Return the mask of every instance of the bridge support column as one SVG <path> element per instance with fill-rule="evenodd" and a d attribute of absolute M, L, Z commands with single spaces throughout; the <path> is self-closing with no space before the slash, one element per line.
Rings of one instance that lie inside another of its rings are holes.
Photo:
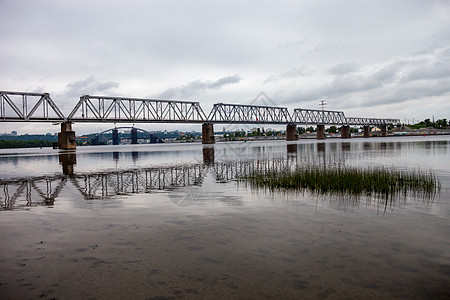
<path fill-rule="evenodd" d="M 363 127 L 364 132 L 363 137 L 365 138 L 369 138 L 370 136 L 370 127 L 366 125 Z"/>
<path fill-rule="evenodd" d="M 154 134 L 150 134 L 149 139 L 150 139 L 150 143 L 153 144 L 158 142 L 157 138 Z"/>
<path fill-rule="evenodd" d="M 61 149 L 67 149 L 65 150 L 72 149 L 76 149 L 76 142 L 75 133 L 72 129 L 72 123 L 70 122 L 64 122 L 62 123 L 61 124 L 61 132 L 58 133 L 58 148 Z"/>
<path fill-rule="evenodd" d="M 351 138 L 350 133 L 350 126 L 348 125 L 343 125 L 341 128 L 341 138 L 344 139 Z"/>
<path fill-rule="evenodd" d="M 381 129 L 381 135 L 382 137 L 386 137 L 387 135 L 387 127 L 388 126 L 384 125 L 380 127 Z"/>
<path fill-rule="evenodd" d="M 202 126 L 202 144 L 213 144 L 215 143 L 215 139 L 214 134 L 213 124 L 208 123 L 204 123 Z"/>
<path fill-rule="evenodd" d="M 138 144 L 138 137 L 137 130 L 136 128 L 132 128 L 131 131 L 131 144 Z"/>
<path fill-rule="evenodd" d="M 119 137 L 118 129 L 116 128 L 114 129 L 113 129 L 112 133 L 112 137 L 113 145 L 119 145 L 120 142 Z"/>
<path fill-rule="evenodd" d="M 286 127 L 286 141 L 294 141 L 298 140 L 298 135 L 297 131 L 296 126 L 295 124 L 288 124 Z"/>
<path fill-rule="evenodd" d="M 321 124 L 318 124 L 317 127 L 316 135 L 316 139 L 321 140 L 321 139 L 325 139 L 326 138 L 325 133 L 325 125 Z"/>

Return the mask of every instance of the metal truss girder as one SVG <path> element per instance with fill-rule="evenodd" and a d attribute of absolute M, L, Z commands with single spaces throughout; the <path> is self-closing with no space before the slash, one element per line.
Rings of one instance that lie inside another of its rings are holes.
<path fill-rule="evenodd" d="M 367 126 L 372 125 L 385 125 L 385 126 L 389 125 L 393 125 L 400 124 L 400 120 L 398 119 L 388 119 L 370 118 L 350 117 L 347 118 L 347 121 L 348 125 L 363 125 Z"/>
<path fill-rule="evenodd" d="M 68 117 L 68 121 L 87 122 L 126 122 L 141 123 L 145 122 L 164 123 L 174 122 L 185 123 L 202 123 L 207 121 L 206 116 L 198 102 L 186 101 L 164 100 L 129 98 L 94 96 L 85 95 L 81 97 L 79 101 Z"/>
<path fill-rule="evenodd" d="M 341 111 L 314 110 L 309 109 L 294 109 L 293 119 L 293 123 L 298 124 L 316 124 L 339 125 L 345 125 L 347 124 L 345 116 L 343 112 Z"/>
<path fill-rule="evenodd" d="M 38 121 L 47 122 L 64 121 L 65 117 L 50 97 L 49 93 L 34 93 L 20 92 L 0 91 L 0 121 L 14 122 L 19 121 Z M 37 112 L 40 107 L 43 113 L 39 114 Z M 18 102 L 17 97 L 20 97 L 20 104 L 16 103 Z M 36 101 L 33 106 L 32 100 Z M 32 105 L 31 110 L 28 109 Z"/>
<path fill-rule="evenodd" d="M 224 123 L 247 124 L 289 124 L 293 122 L 287 108 L 283 107 L 260 106 L 217 103 L 219 104 L 214 104 L 213 108 L 210 113 L 208 118 L 208 122 L 213 123 Z"/>

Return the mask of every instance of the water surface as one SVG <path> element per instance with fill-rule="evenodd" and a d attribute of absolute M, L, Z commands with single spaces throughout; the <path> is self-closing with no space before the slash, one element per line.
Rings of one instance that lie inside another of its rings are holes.
<path fill-rule="evenodd" d="M 11 299 L 117 299 L 234 298 L 257 299 L 266 298 L 363 299 L 372 298 L 449 299 L 450 267 L 449 215 L 450 210 L 450 138 L 445 136 L 434 137 L 410 137 L 288 142 L 278 141 L 223 143 L 205 146 L 195 143 L 80 147 L 75 151 L 61 151 L 50 149 L 13 149 L 0 151 L 0 235 L 2 239 L 0 246 L 0 298 Z M 427 170 L 437 175 L 441 184 L 440 194 L 434 200 L 409 197 L 396 199 L 388 205 L 376 200 L 317 196 L 310 193 L 267 192 L 250 188 L 234 179 L 252 168 L 264 168 L 280 162 L 291 167 L 311 163 L 369 167 L 380 166 L 402 170 Z"/>

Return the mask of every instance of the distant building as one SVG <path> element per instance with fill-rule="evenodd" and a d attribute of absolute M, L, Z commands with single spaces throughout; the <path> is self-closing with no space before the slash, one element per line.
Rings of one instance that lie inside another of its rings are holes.
<path fill-rule="evenodd" d="M 1 136 L 17 136 L 17 134 L 18 136 L 17 131 L 11 131 L 11 133 L 6 133 L 6 131 L 3 135 L 2 133 Z"/>

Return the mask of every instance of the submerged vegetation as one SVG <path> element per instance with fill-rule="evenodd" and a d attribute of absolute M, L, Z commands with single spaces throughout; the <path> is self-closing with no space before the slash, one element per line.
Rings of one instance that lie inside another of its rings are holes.
<path fill-rule="evenodd" d="M 394 198 L 410 196 L 430 199 L 434 199 L 437 193 L 440 189 L 440 183 L 436 176 L 430 172 L 420 171 L 407 171 L 390 169 L 383 167 L 379 167 L 364 169 L 360 167 L 330 166 L 325 166 L 309 165 L 293 170 L 274 170 L 256 171 L 249 175 L 241 179 L 247 182 L 253 187 L 267 189 L 271 191 L 280 190 L 309 191 L 321 195 L 331 194 L 345 196 L 350 196 L 358 198 L 364 196 L 388 200 L 393 200 Z"/>

